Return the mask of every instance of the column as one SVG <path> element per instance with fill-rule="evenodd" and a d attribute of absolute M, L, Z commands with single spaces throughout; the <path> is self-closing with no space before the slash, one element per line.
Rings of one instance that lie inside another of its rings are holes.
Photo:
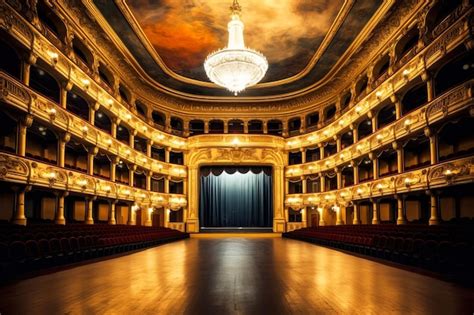
<path fill-rule="evenodd" d="M 372 161 L 373 167 L 373 179 L 376 180 L 379 178 L 379 163 L 378 159 L 374 153 L 372 152 L 370 152 L 369 155 L 369 159 L 373 160 Z"/>
<path fill-rule="evenodd" d="M 149 139 L 147 141 L 146 155 L 151 158 L 151 149 L 153 144 L 153 140 Z"/>
<path fill-rule="evenodd" d="M 171 125 L 171 116 L 167 115 L 166 114 L 165 126 L 165 130 L 166 132 L 171 133 L 172 130 Z"/>
<path fill-rule="evenodd" d="M 93 104 L 90 104 L 89 109 L 89 121 L 91 125 L 95 125 L 95 113 L 99 108 L 100 105 L 97 103 Z"/>
<path fill-rule="evenodd" d="M 344 223 L 344 221 L 342 219 L 342 212 L 344 208 L 345 210 L 345 207 L 341 207 L 337 206 L 336 211 L 336 225 L 343 225 Z"/>
<path fill-rule="evenodd" d="M 18 225 L 22 225 L 26 226 L 27 222 L 27 219 L 25 215 L 25 194 L 31 187 L 28 186 L 24 187 L 20 187 L 14 186 L 13 189 L 15 191 L 16 203 L 15 201 L 16 210 L 13 217 L 12 223 Z"/>
<path fill-rule="evenodd" d="M 357 162 L 353 161 L 354 162 L 350 164 L 353 164 L 353 171 L 354 181 L 354 185 L 360 184 L 359 183 L 359 168 L 357 164 Z"/>
<path fill-rule="evenodd" d="M 371 200 L 373 204 L 373 214 L 372 223 L 373 225 L 380 224 L 380 218 L 379 203 L 375 199 L 371 199 Z"/>
<path fill-rule="evenodd" d="M 354 203 L 353 206 L 354 211 L 353 222 L 354 225 L 357 225 L 361 223 L 360 218 L 360 212 L 359 205 L 358 203 Z"/>
<path fill-rule="evenodd" d="M 402 106 L 401 101 L 397 98 L 394 103 L 395 105 L 396 116 L 396 120 L 400 119 L 402 116 Z"/>
<path fill-rule="evenodd" d="M 325 226 L 324 215 L 324 207 L 318 207 L 319 217 L 320 218 L 319 222 L 319 226 Z"/>
<path fill-rule="evenodd" d="M 320 192 L 324 192 L 326 191 L 325 182 L 325 174 L 321 173 L 319 173 L 320 179 L 320 183 L 321 187 L 320 188 Z"/>
<path fill-rule="evenodd" d="M 169 186 L 170 178 L 169 176 L 165 178 L 164 181 L 164 192 L 167 194 L 169 194 L 169 190 L 170 184 Z"/>
<path fill-rule="evenodd" d="M 98 152 L 98 148 L 96 147 L 89 147 L 88 150 L 88 157 L 87 170 L 87 174 L 93 176 L 94 174 L 94 158 Z"/>
<path fill-rule="evenodd" d="M 302 164 L 306 163 L 306 149 L 304 148 L 300 148 L 301 155 L 302 159 Z"/>
<path fill-rule="evenodd" d="M 430 165 L 434 165 L 438 163 L 438 138 L 436 133 L 430 128 L 425 128 L 424 130 L 425 136 L 429 138 L 430 144 Z"/>
<path fill-rule="evenodd" d="M 116 203 L 119 201 L 117 200 L 111 200 L 113 201 L 109 201 L 109 207 L 108 224 L 111 225 L 115 225 L 116 223 L 115 215 L 116 207 Z"/>
<path fill-rule="evenodd" d="M 303 227 L 307 227 L 307 207 L 303 207 L 301 210 Z"/>
<path fill-rule="evenodd" d="M 247 134 L 249 133 L 249 127 L 248 122 L 246 119 L 244 122 L 243 120 L 244 133 Z"/>
<path fill-rule="evenodd" d="M 64 225 L 66 224 L 66 221 L 64 215 L 64 208 L 65 198 L 68 194 L 68 192 L 60 192 L 56 193 L 57 202 L 57 206 L 55 214 L 55 224 Z"/>
<path fill-rule="evenodd" d="M 60 106 L 65 109 L 67 108 L 67 94 L 69 90 L 67 88 L 66 90 L 67 84 L 66 82 L 66 84 L 62 84 L 60 91 Z"/>
<path fill-rule="evenodd" d="M 166 163 L 170 163 L 170 156 L 171 148 L 167 147 L 165 149 L 165 161 Z"/>
<path fill-rule="evenodd" d="M 263 134 L 268 134 L 268 125 L 267 121 L 263 121 Z"/>
<path fill-rule="evenodd" d="M 85 224 L 90 225 L 94 224 L 93 213 L 93 202 L 95 198 L 96 197 L 87 197 L 86 200 L 86 215 Z"/>
<path fill-rule="evenodd" d="M 170 211 L 172 211 L 168 208 L 165 208 L 164 211 L 164 225 L 165 227 L 169 227 Z M 198 232 L 197 230 L 196 232 Z"/>
<path fill-rule="evenodd" d="M 150 207 L 146 209 L 146 220 L 144 224 L 146 226 L 152 226 L 152 214 L 154 210 L 153 207 Z M 183 220 L 185 219 L 184 212 L 183 214 Z"/>
<path fill-rule="evenodd" d="M 27 128 L 31 127 L 31 126 L 33 122 L 33 116 L 28 114 L 23 117 L 23 118 L 19 120 L 18 127 L 18 139 L 17 154 L 20 156 L 24 157 L 26 153 L 27 132 Z"/>
<path fill-rule="evenodd" d="M 283 121 L 282 124 L 282 136 L 284 137 L 288 137 L 288 121 Z"/>
<path fill-rule="evenodd" d="M 393 150 L 394 148 L 397 152 L 397 169 L 399 174 L 403 173 L 404 171 L 404 155 L 403 146 L 398 142 L 393 142 L 392 144 Z"/>
<path fill-rule="evenodd" d="M 318 145 L 320 149 L 320 160 L 323 160 L 325 157 L 325 147 L 321 144 L 323 143 L 319 143 Z"/>
<path fill-rule="evenodd" d="M 22 81 L 24 85 L 29 86 L 30 80 L 30 73 L 31 65 L 36 63 L 36 57 L 34 57 L 31 53 L 30 56 L 28 60 L 22 62 Z"/>
<path fill-rule="evenodd" d="M 204 124 L 204 133 L 207 134 L 209 133 L 209 121 L 205 121 Z"/>
<path fill-rule="evenodd" d="M 135 137 L 137 133 L 137 131 L 135 130 L 130 130 L 129 133 L 129 147 L 130 145 L 131 149 L 134 149 L 135 148 L 134 143 Z"/>
<path fill-rule="evenodd" d="M 129 205 L 128 218 L 127 225 L 134 225 L 136 224 L 135 219 L 135 205 Z"/>
<path fill-rule="evenodd" d="M 307 179 L 303 176 L 301 177 L 302 183 L 302 192 L 303 194 L 307 193 Z"/>
<path fill-rule="evenodd" d="M 356 128 L 352 128 L 353 138 L 353 140 L 354 144 L 358 142 L 359 138 L 358 140 L 359 137 L 358 136 L 358 129 Z"/>
<path fill-rule="evenodd" d="M 337 189 L 339 189 L 343 188 L 342 185 L 342 173 L 340 169 L 336 167 L 334 170 L 335 170 L 337 178 Z"/>
<path fill-rule="evenodd" d="M 119 125 L 121 121 L 120 119 L 116 117 L 111 120 L 111 136 L 116 139 L 117 137 L 117 131 L 118 125 Z"/>
<path fill-rule="evenodd" d="M 400 195 L 395 195 L 395 197 L 397 201 L 397 225 L 403 225 L 407 223 L 406 217 L 404 211 L 404 197 Z"/>
<path fill-rule="evenodd" d="M 132 187 L 134 187 L 134 174 L 137 169 L 137 165 L 131 165 L 129 168 L 129 185 Z"/>
<path fill-rule="evenodd" d="M 337 152 L 340 153 L 338 152 L 342 151 L 342 145 L 341 136 L 339 135 L 338 135 L 334 136 L 334 137 L 336 141 Z"/>
<path fill-rule="evenodd" d="M 378 122 L 377 115 L 375 114 L 370 115 L 372 116 L 371 119 L 372 131 L 374 134 L 377 130 Z"/>
<path fill-rule="evenodd" d="M 300 131 L 299 129 L 300 134 L 302 134 L 306 132 L 306 120 L 304 116 L 303 116 L 301 117 L 300 118 L 301 123 L 300 126 Z"/>
<path fill-rule="evenodd" d="M 429 191 L 430 197 L 430 207 L 431 213 L 429 221 L 429 225 L 439 225 L 440 223 L 440 221 L 438 213 L 438 204 L 439 202 L 438 197 L 435 193 L 434 191 Z"/>
<path fill-rule="evenodd" d="M 426 71 L 421 75 L 423 81 L 426 82 L 427 92 L 427 101 L 429 102 L 433 100 L 434 96 L 433 80 L 431 74 Z"/>
<path fill-rule="evenodd" d="M 151 180 L 153 173 L 152 171 L 146 171 L 146 189 L 147 191 L 151 191 Z"/>
<path fill-rule="evenodd" d="M 64 168 L 65 166 L 65 151 L 67 142 L 71 141 L 70 140 L 71 135 L 69 133 L 65 133 L 61 135 L 60 134 L 58 141 L 58 158 L 57 165 L 60 167 Z"/>
<path fill-rule="evenodd" d="M 115 182 L 116 178 L 116 168 L 119 162 L 119 157 L 113 157 L 111 158 L 110 167 L 110 181 Z"/>

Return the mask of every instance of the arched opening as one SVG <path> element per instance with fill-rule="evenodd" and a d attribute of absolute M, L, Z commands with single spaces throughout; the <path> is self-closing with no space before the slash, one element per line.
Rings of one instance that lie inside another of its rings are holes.
<path fill-rule="evenodd" d="M 100 152 L 94 157 L 93 172 L 94 176 L 97 176 L 106 179 L 110 179 L 110 166 L 111 164 L 109 159 L 105 152 Z"/>
<path fill-rule="evenodd" d="M 300 117 L 296 117 L 291 119 L 288 121 L 288 128 L 290 136 L 299 134 L 300 133 L 301 123 L 301 119 Z"/>
<path fill-rule="evenodd" d="M 144 170 L 140 168 L 136 168 L 138 169 L 134 172 L 133 181 L 133 187 L 142 189 L 146 189 L 146 175 Z"/>
<path fill-rule="evenodd" d="M 128 145 L 130 144 L 130 133 L 127 127 L 121 124 L 119 124 L 118 126 L 117 124 L 116 139 Z"/>
<path fill-rule="evenodd" d="M 354 172 L 352 167 L 349 163 L 348 165 L 344 166 L 341 171 L 342 186 L 343 188 L 348 187 L 354 185 Z"/>
<path fill-rule="evenodd" d="M 438 26 L 458 7 L 462 4 L 462 0 L 439 0 L 427 14 L 426 17 L 426 26 L 428 31 L 433 37 L 437 36 L 439 32 L 435 31 Z M 446 27 L 448 26 L 443 26 Z"/>
<path fill-rule="evenodd" d="M 230 120 L 228 123 L 228 132 L 233 134 L 244 133 L 244 124 L 242 120 L 233 119 L 235 120 Z"/>
<path fill-rule="evenodd" d="M 108 69 L 102 62 L 99 62 L 98 72 L 99 74 L 100 82 L 104 84 L 102 84 L 103 87 L 105 83 L 105 87 L 109 89 L 109 91 L 110 93 L 113 89 L 114 82 L 113 78 L 113 74 Z"/>
<path fill-rule="evenodd" d="M 314 147 L 316 148 L 307 148 L 305 153 L 306 155 L 306 162 L 312 162 L 317 161 L 321 159 L 320 152 L 321 154 L 321 151 L 319 147 Z"/>
<path fill-rule="evenodd" d="M 181 118 L 175 117 L 171 117 L 170 123 L 172 131 L 175 134 L 181 135 L 181 133 L 183 132 L 184 124 L 183 126 L 183 121 Z"/>
<path fill-rule="evenodd" d="M 362 183 L 368 181 L 373 180 L 373 162 L 367 156 L 360 161 L 358 165 L 359 171 L 359 183 Z"/>
<path fill-rule="evenodd" d="M 321 181 L 319 176 L 308 176 L 307 178 L 306 176 L 307 193 L 317 193 L 321 192 Z"/>
<path fill-rule="evenodd" d="M 37 5 L 37 11 L 38 17 L 41 23 L 46 29 L 48 33 L 52 34 L 57 38 L 63 43 L 65 42 L 67 32 L 65 24 L 62 22 L 61 18 L 57 16 L 57 15 L 46 3 L 46 1 L 39 1 Z"/>
<path fill-rule="evenodd" d="M 119 83 L 119 93 L 121 100 L 129 105 L 131 105 L 131 95 L 130 91 L 126 86 L 121 83 Z M 139 101 L 137 100 L 135 103 L 135 104 L 137 108 L 137 113 L 138 111 L 138 109 L 140 103 L 140 107 L 146 106 Z M 144 115 L 145 117 L 147 116 L 145 115 Z"/>
<path fill-rule="evenodd" d="M 290 165 L 301 164 L 302 162 L 302 152 L 300 151 L 296 151 L 294 152 L 289 152 L 288 158 L 289 164 Z"/>
<path fill-rule="evenodd" d="M 248 123 L 248 133 L 251 134 L 263 134 L 263 125 L 262 121 L 258 120 L 250 120 Z"/>
<path fill-rule="evenodd" d="M 65 151 L 65 167 L 77 171 L 84 173 L 87 173 L 88 153 L 84 145 L 80 143 L 77 139 L 73 138 L 66 144 Z"/>
<path fill-rule="evenodd" d="M 418 44 L 419 38 L 419 31 L 417 27 L 414 27 L 407 32 L 404 37 L 402 37 L 398 43 L 396 45 L 395 50 L 396 58 L 399 62 L 405 55 L 408 55 L 412 50 L 415 51 Z"/>
<path fill-rule="evenodd" d="M 389 104 L 384 107 L 378 112 L 377 117 L 378 124 L 377 129 L 380 129 L 388 125 L 396 120 L 396 112 L 395 105 L 393 104 Z"/>
<path fill-rule="evenodd" d="M 143 137 L 137 136 L 135 136 L 134 141 L 134 149 L 146 154 L 147 152 L 147 139 Z"/>
<path fill-rule="evenodd" d="M 92 70 L 93 58 L 93 56 L 91 52 L 84 43 L 75 36 L 72 43 L 73 45 L 73 51 L 76 57 L 76 61 L 80 61 L 81 62 L 90 70 Z"/>
<path fill-rule="evenodd" d="M 35 121 L 34 121 L 31 127 L 27 128 L 26 151 L 26 156 L 33 158 L 46 163 L 53 164 L 57 164 L 57 149 L 58 143 L 56 134 L 52 130 L 41 124 Z"/>
<path fill-rule="evenodd" d="M 281 121 L 279 120 L 271 120 L 267 122 L 268 134 L 273 135 L 282 135 L 283 127 L 283 125 Z"/>
<path fill-rule="evenodd" d="M 224 122 L 221 120 L 213 120 L 209 121 L 209 133 L 212 134 L 219 134 L 224 133 Z"/>
<path fill-rule="evenodd" d="M 154 174 L 151 179 L 151 189 L 153 192 L 157 192 L 164 193 L 165 180 L 164 176 L 157 174 L 156 175 Z"/>
<path fill-rule="evenodd" d="M 404 96 L 401 101 L 402 107 L 402 116 L 418 108 L 428 102 L 427 88 L 425 84 L 421 84 L 410 89 Z"/>
<path fill-rule="evenodd" d="M 181 165 L 185 164 L 184 163 L 184 159 L 183 152 L 170 151 L 170 159 L 169 163 Z"/>
<path fill-rule="evenodd" d="M 367 88 L 368 82 L 368 78 L 366 74 L 356 83 L 355 90 L 357 99 L 360 99 L 365 96 Z"/>
<path fill-rule="evenodd" d="M 329 105 L 331 106 L 326 107 L 324 111 L 325 123 L 327 123 L 333 120 L 335 116 L 336 112 L 336 108 L 335 104 Z"/>
<path fill-rule="evenodd" d="M 367 118 L 359 123 L 358 128 L 358 140 L 365 138 L 371 134 L 372 134 L 372 124 L 371 120 Z"/>
<path fill-rule="evenodd" d="M 189 128 L 190 134 L 191 136 L 196 135 L 204 134 L 204 131 L 205 125 L 203 120 L 191 120 L 189 123 Z"/>
<path fill-rule="evenodd" d="M 174 181 L 173 179 L 169 181 L 169 192 L 172 194 L 183 194 L 183 181 L 181 180 L 175 179 Z"/>
<path fill-rule="evenodd" d="M 129 185 L 129 177 L 130 173 L 128 165 L 121 160 L 117 165 L 116 168 L 116 182 L 121 183 L 127 185 Z"/>
<path fill-rule="evenodd" d="M 18 120 L 14 117 L 18 117 L 18 113 L 13 113 L 8 110 L 4 109 L 0 112 L 0 119 L 2 126 L 0 129 L 0 150 L 11 153 L 15 153 L 17 149 L 17 143 L 16 145 L 17 137 Z M 0 103 L 3 109 L 6 105 Z"/>
<path fill-rule="evenodd" d="M 154 159 L 164 162 L 166 157 L 165 150 L 165 148 L 164 147 L 160 147 L 153 145 L 151 148 L 151 157 Z"/>
<path fill-rule="evenodd" d="M 473 134 L 474 118 L 470 116 L 462 117 L 459 120 L 451 121 L 442 126 L 438 133 L 438 141 L 439 161 L 445 161 L 472 155 L 474 152 L 474 141 Z"/>
<path fill-rule="evenodd" d="M 440 95 L 446 91 L 463 83 L 474 78 L 474 57 L 472 53 L 464 53 L 464 54 L 454 59 L 452 59 L 439 70 L 435 77 L 435 91 L 436 95 Z"/>
<path fill-rule="evenodd" d="M 373 69 L 373 78 L 376 85 L 378 85 L 383 81 L 386 79 L 386 74 L 388 74 L 388 72 L 390 65 L 390 58 L 388 54 L 385 54 L 383 57 L 378 60 Z"/>
<path fill-rule="evenodd" d="M 56 79 L 52 75 L 42 68 L 34 65 L 30 69 L 30 81 L 29 85 L 33 90 L 46 97 L 58 104 L 60 103 L 60 87 Z"/>
<path fill-rule="evenodd" d="M 348 130 L 348 131 L 342 134 L 341 139 L 341 149 L 344 149 L 352 145 L 354 142 L 353 132 L 350 130 Z"/>
<path fill-rule="evenodd" d="M 309 131 L 313 131 L 317 129 L 317 126 L 319 122 L 319 112 L 313 112 L 315 113 L 308 114 L 306 117 L 306 130 Z"/>
<path fill-rule="evenodd" d="M 325 191 L 337 190 L 337 174 L 334 172 L 328 172 L 324 175 L 325 177 Z"/>
<path fill-rule="evenodd" d="M 140 101 L 136 101 L 135 104 L 138 116 L 145 121 L 147 121 L 147 106 Z"/>
<path fill-rule="evenodd" d="M 289 187 L 288 185 L 289 190 L 289 194 L 301 194 L 302 192 L 302 183 L 301 179 L 289 179 Z"/>
<path fill-rule="evenodd" d="M 337 153 L 337 145 L 335 141 L 332 141 L 327 143 L 324 149 L 324 158 L 330 157 L 331 156 Z"/>
<path fill-rule="evenodd" d="M 341 101 L 341 110 L 343 110 L 349 107 L 352 98 L 352 94 L 351 91 L 348 91 L 342 96 Z"/>
<path fill-rule="evenodd" d="M 0 70 L 5 72 L 17 79 L 21 80 L 21 72 L 22 63 L 18 53 L 16 49 L 15 49 L 3 40 L 10 37 L 2 31 L 0 33 L 1 37 L 0 44 L 0 49 L 2 56 L 0 59 Z"/>
<path fill-rule="evenodd" d="M 155 127 L 159 128 L 157 129 L 162 129 L 165 127 L 166 123 L 166 115 L 156 110 L 152 112 L 152 119 Z"/>
<path fill-rule="evenodd" d="M 406 171 L 411 170 L 430 165 L 430 148 L 429 139 L 423 135 L 419 135 L 418 137 L 414 137 L 409 140 L 404 146 L 404 167 Z"/>
<path fill-rule="evenodd" d="M 378 158 L 379 164 L 379 175 L 380 177 L 389 176 L 397 173 L 398 171 L 397 158 L 397 152 L 391 148 L 385 150 L 380 154 Z"/>
<path fill-rule="evenodd" d="M 66 109 L 70 112 L 87 121 L 89 120 L 89 103 L 85 98 L 81 96 L 79 91 L 77 88 L 73 88 L 72 90 L 67 92 L 67 100 Z"/>
<path fill-rule="evenodd" d="M 100 110 L 95 111 L 95 115 L 94 124 L 96 127 L 109 134 L 111 133 L 111 131 L 112 125 L 111 120 L 105 112 L 99 109 Z"/>

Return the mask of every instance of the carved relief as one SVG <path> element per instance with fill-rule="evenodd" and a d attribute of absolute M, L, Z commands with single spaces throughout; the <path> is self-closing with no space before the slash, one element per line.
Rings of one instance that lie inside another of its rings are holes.
<path fill-rule="evenodd" d="M 10 179 L 25 178 L 29 176 L 29 168 L 28 164 L 21 160 L 13 157 L 9 155 L 0 153 L 0 179 L 4 180 L 5 179 Z"/>

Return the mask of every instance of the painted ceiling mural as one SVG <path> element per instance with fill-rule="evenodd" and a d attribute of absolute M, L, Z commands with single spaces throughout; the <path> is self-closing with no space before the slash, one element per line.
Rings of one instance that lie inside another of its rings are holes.
<path fill-rule="evenodd" d="M 312 85 L 322 79 L 334 66 L 384 2 L 384 0 L 239 0 L 242 7 L 242 19 L 245 24 L 245 40 L 248 47 L 258 50 L 266 56 L 270 65 L 263 82 L 273 82 L 294 76 L 306 68 L 320 48 L 320 54 L 311 68 L 296 80 L 284 81 L 264 87 L 249 88 L 237 97 L 260 97 L 281 95 L 296 92 Z M 157 61 L 157 55 L 168 68 L 180 76 L 200 81 L 209 82 L 204 70 L 203 63 L 208 54 L 227 45 L 227 24 L 229 20 L 231 0 L 91 0 L 108 23 L 145 72 L 158 83 L 176 92 L 203 97 L 230 97 L 229 92 L 222 88 L 191 83 L 169 74 Z M 331 40 L 321 46 L 330 29 L 335 31 Z M 339 23 L 335 23 L 342 11 L 348 10 Z"/>
<path fill-rule="evenodd" d="M 270 66 L 264 81 L 276 81 L 298 74 L 306 67 L 333 23 L 344 2 L 343 0 L 240 0 L 243 9 L 242 18 L 245 25 L 245 35 L 246 45 L 263 53 L 268 59 Z M 148 39 L 169 68 L 178 74 L 207 82 L 203 67 L 203 61 L 210 52 L 224 47 L 227 43 L 227 26 L 230 16 L 230 0 L 128 0 L 127 3 Z"/>

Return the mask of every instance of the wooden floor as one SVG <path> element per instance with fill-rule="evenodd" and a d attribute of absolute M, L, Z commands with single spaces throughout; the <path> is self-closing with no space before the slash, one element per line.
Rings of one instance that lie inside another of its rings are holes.
<path fill-rule="evenodd" d="M 233 235 L 227 238 L 220 235 L 207 235 L 161 246 L 118 258 L 94 263 L 0 287 L 0 314 L 9 314 L 212 314 L 383 314 L 474 314 L 474 292 L 443 281 L 391 267 L 329 249 L 298 241 L 265 236 Z"/>

